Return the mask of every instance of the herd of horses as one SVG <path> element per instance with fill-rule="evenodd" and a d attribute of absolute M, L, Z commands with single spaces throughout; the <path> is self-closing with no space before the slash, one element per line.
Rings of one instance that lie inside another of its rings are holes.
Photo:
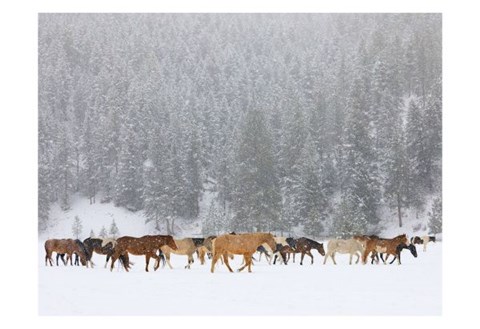
<path fill-rule="evenodd" d="M 370 256 L 370 263 L 380 263 L 380 258 L 385 265 L 390 255 L 394 257 L 390 264 L 396 260 L 401 265 L 401 251 L 407 248 L 414 257 L 418 257 L 415 244 L 422 244 L 425 252 L 428 242 L 435 242 L 435 236 L 414 237 L 410 239 L 404 234 L 391 238 L 384 238 L 374 235 L 358 235 L 348 239 L 333 239 L 328 241 L 326 253 L 322 243 L 303 237 L 296 239 L 289 237 L 278 237 L 268 233 L 245 233 L 237 234 L 233 232 L 219 236 L 211 236 L 204 238 L 193 238 L 175 239 L 170 235 L 147 235 L 140 237 L 125 236 L 115 239 L 88 238 L 83 241 L 76 239 L 50 239 L 45 242 L 45 264 L 53 266 L 52 257 L 53 253 L 57 254 L 56 264 L 60 256 L 65 265 L 73 265 L 73 258 L 75 254 L 75 265 L 93 266 L 92 257 L 94 253 L 106 256 L 105 268 L 110 260 L 110 269 L 112 272 L 117 259 L 128 273 L 132 264 L 128 255 L 145 256 L 145 271 L 149 272 L 149 263 L 151 258 L 155 259 L 154 270 L 158 269 L 161 262 L 172 268 L 170 261 L 171 254 L 184 255 L 188 258 L 186 268 L 190 268 L 196 254 L 202 265 L 206 263 L 205 256 L 212 258 L 210 270 L 214 274 L 216 265 L 219 260 L 232 272 L 229 262 L 236 255 L 243 256 L 242 266 L 237 271 L 241 271 L 246 268 L 251 272 L 255 253 L 259 252 L 259 260 L 264 254 L 269 264 L 276 264 L 277 260 L 287 265 L 291 257 L 295 263 L 295 254 L 301 254 L 300 265 L 303 265 L 304 256 L 308 255 L 311 259 L 311 265 L 314 261 L 312 250 L 317 250 L 320 255 L 324 256 L 323 265 L 330 258 L 336 265 L 335 254 L 350 254 L 350 265 L 355 255 L 357 264 L 361 259 L 363 264 L 367 264 Z"/>

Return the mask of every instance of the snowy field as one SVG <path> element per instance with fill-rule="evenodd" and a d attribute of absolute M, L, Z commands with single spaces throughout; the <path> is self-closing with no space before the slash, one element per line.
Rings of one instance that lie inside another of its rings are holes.
<path fill-rule="evenodd" d="M 311 266 L 307 255 L 302 267 L 298 262 L 286 265 L 270 265 L 263 259 L 254 265 L 252 272 L 229 273 L 224 265 L 218 264 L 214 274 L 210 273 L 210 260 L 203 267 L 196 258 L 191 270 L 184 269 L 186 256 L 172 255 L 173 270 L 166 267 L 153 272 L 153 259 L 150 263 L 150 273 L 144 271 L 145 257 L 130 257 L 135 264 L 129 273 L 117 268 L 112 272 L 103 267 L 106 257 L 94 254 L 93 259 L 97 266 L 93 269 L 73 266 L 45 267 L 43 241 L 39 242 L 39 315 L 197 315 L 263 315 L 267 316 L 324 315 L 442 315 L 442 243 L 429 243 L 427 252 L 422 252 L 422 246 L 418 246 L 418 258 L 414 258 L 407 249 L 402 252 L 402 265 L 348 265 L 348 255 L 337 254 L 337 267 L 330 260 L 323 266 L 323 258 L 314 250 L 315 263 Z M 237 269 L 241 261 L 240 257 L 236 255 L 232 268 Z"/>

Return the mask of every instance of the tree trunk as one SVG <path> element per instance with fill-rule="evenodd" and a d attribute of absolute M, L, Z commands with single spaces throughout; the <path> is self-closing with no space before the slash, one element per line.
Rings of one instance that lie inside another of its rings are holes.
<path fill-rule="evenodd" d="M 402 222 L 401 205 L 401 198 L 399 193 L 397 193 L 397 207 L 399 223 L 399 227 L 402 227 Z"/>
<path fill-rule="evenodd" d="M 167 235 L 172 235 L 170 229 L 170 222 L 168 218 L 166 218 L 167 230 Z"/>

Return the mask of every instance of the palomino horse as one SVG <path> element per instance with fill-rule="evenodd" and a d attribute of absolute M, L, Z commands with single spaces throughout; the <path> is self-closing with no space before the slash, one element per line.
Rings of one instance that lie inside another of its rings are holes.
<path fill-rule="evenodd" d="M 128 236 L 121 237 L 117 239 L 117 244 L 114 249 L 111 259 L 112 259 L 111 266 L 111 271 L 113 270 L 115 261 L 121 256 L 125 257 L 124 267 L 127 272 L 129 271 L 128 264 L 129 264 L 128 257 L 128 253 L 135 255 L 145 255 L 146 261 L 146 265 L 145 269 L 148 273 L 148 267 L 150 258 L 154 258 L 156 262 L 154 266 L 154 270 L 157 270 L 160 264 L 160 257 L 156 255 L 157 250 L 166 245 L 167 245 L 173 250 L 177 249 L 176 245 L 172 236 L 168 235 L 147 235 L 139 238 Z"/>
<path fill-rule="evenodd" d="M 196 251 L 199 246 L 201 246 L 200 242 L 197 239 L 197 246 L 192 238 L 183 238 L 185 239 L 175 240 L 176 249 L 171 248 L 167 245 L 160 247 L 165 256 L 168 265 L 172 270 L 173 268 L 170 262 L 170 254 L 172 253 L 180 255 L 187 255 L 188 259 L 188 262 L 185 268 L 190 269 L 190 266 L 194 261 L 193 255 Z"/>
<path fill-rule="evenodd" d="M 238 254 L 244 256 L 245 265 L 238 269 L 239 272 L 248 266 L 248 271 L 251 272 L 252 256 L 256 251 L 258 247 L 264 243 L 267 243 L 272 250 L 275 250 L 276 244 L 272 234 L 268 233 L 247 233 L 243 234 L 232 235 L 230 234 L 222 235 L 213 240 L 212 247 L 213 257 L 211 265 L 211 273 L 214 273 L 215 265 L 219 258 L 223 256 L 224 263 L 230 272 L 234 272 L 229 265 L 228 258 L 229 254 Z"/>
<path fill-rule="evenodd" d="M 72 266 L 72 256 L 75 252 L 80 258 L 81 264 L 88 266 L 87 258 L 88 253 L 83 244 L 80 240 L 66 239 L 49 239 L 44 243 L 46 254 L 45 259 L 45 263 L 47 267 L 47 260 L 53 267 L 52 258 L 52 253 L 54 252 L 58 254 L 67 254 L 67 259 L 67 264 L 69 259 Z"/>
<path fill-rule="evenodd" d="M 367 256 L 372 252 L 376 252 L 380 254 L 385 253 L 397 256 L 397 246 L 401 244 L 410 245 L 409 239 L 407 237 L 405 233 L 394 238 L 390 239 L 375 238 L 369 239 L 365 241 L 365 248 L 362 259 L 363 264 L 366 264 Z"/>
<path fill-rule="evenodd" d="M 328 242 L 326 255 L 324 259 L 324 263 L 325 265 L 327 260 L 330 256 L 336 266 L 335 255 L 337 252 L 343 254 L 350 254 L 350 258 L 349 263 L 351 266 L 352 262 L 353 255 L 357 255 L 356 265 L 358 263 L 362 254 L 363 254 L 364 248 L 361 242 L 360 242 L 355 239 L 342 240 L 340 239 L 333 239 Z"/>
<path fill-rule="evenodd" d="M 315 249 L 323 256 L 325 256 L 325 252 L 323 246 L 323 244 L 307 238 L 303 237 L 298 239 L 297 238 L 295 245 L 295 253 L 301 253 L 301 258 L 300 265 L 303 265 L 303 261 L 305 254 L 309 255 L 311 258 L 311 264 L 313 264 L 313 256 L 311 252 L 311 249 Z"/>

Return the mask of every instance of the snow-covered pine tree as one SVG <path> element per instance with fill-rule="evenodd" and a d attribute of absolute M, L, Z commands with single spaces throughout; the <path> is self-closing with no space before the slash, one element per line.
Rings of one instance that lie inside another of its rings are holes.
<path fill-rule="evenodd" d="M 110 226 L 109 232 L 108 232 L 110 237 L 114 239 L 116 239 L 119 235 L 120 233 L 118 228 L 116 224 L 114 218 Z"/>
<path fill-rule="evenodd" d="M 377 224 L 380 220 L 377 215 L 377 210 L 380 198 L 380 177 L 377 165 L 377 158 L 369 128 L 372 121 L 370 114 L 366 109 L 367 107 L 365 97 L 366 90 L 363 79 L 357 78 L 354 83 L 350 104 L 348 109 L 346 127 L 346 138 L 344 167 L 345 173 L 344 180 L 342 186 L 344 190 L 349 194 L 349 200 L 355 200 L 357 206 L 355 210 L 362 213 L 361 217 L 367 219 L 370 224 Z"/>
<path fill-rule="evenodd" d="M 74 221 L 72 227 L 72 232 L 76 239 L 78 239 L 80 235 L 81 235 L 83 230 L 83 226 L 80 218 L 78 217 L 80 216 L 75 216 Z"/>
<path fill-rule="evenodd" d="M 428 221 L 429 233 L 431 234 L 435 234 L 442 233 L 442 197 L 438 197 L 434 199 L 434 201 L 431 210 L 428 214 Z"/>
<path fill-rule="evenodd" d="M 342 196 L 340 204 L 335 207 L 336 211 L 333 218 L 333 222 L 330 231 L 330 235 L 337 238 L 346 239 L 350 238 L 355 235 L 368 234 L 367 227 L 368 229 L 368 220 L 363 209 L 359 204 L 358 198 L 348 189 Z"/>
<path fill-rule="evenodd" d="M 425 189 L 426 179 L 429 174 L 427 168 L 428 165 L 425 132 L 423 124 L 424 120 L 423 113 L 416 100 L 412 99 L 409 104 L 408 108 L 406 126 L 406 150 L 407 156 L 410 162 L 409 166 L 410 178 L 410 187 L 409 194 L 412 196 L 421 195 Z M 422 198 L 417 198 L 411 197 L 410 199 L 416 203 L 413 204 L 417 209 L 422 207 L 423 203 Z"/>
<path fill-rule="evenodd" d="M 236 158 L 237 169 L 235 179 L 234 196 L 232 202 L 232 208 L 235 213 L 232 224 L 234 230 L 248 232 L 269 230 L 279 218 L 280 198 L 279 189 L 275 174 L 272 141 L 269 129 L 266 123 L 264 113 L 256 109 L 251 109 L 246 114 L 241 133 Z"/>
<path fill-rule="evenodd" d="M 95 238 L 95 234 L 93 230 L 94 229 L 91 229 L 89 237 L 91 238 Z"/>
<path fill-rule="evenodd" d="M 107 235 L 107 231 L 104 225 L 101 229 L 98 236 L 101 238 L 107 238 L 108 234 Z"/>

